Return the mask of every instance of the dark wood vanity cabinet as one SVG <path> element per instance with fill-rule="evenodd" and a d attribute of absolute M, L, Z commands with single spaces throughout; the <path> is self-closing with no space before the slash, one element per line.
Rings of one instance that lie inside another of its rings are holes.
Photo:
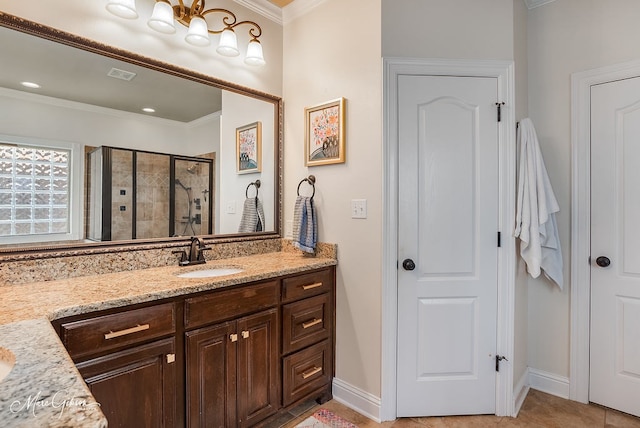
<path fill-rule="evenodd" d="M 248 427 L 276 413 L 280 406 L 279 394 L 278 311 L 278 280 L 261 283 L 187 299 L 185 303 L 185 325 L 216 323 L 211 326 L 186 332 L 185 347 L 186 351 L 187 427 Z M 233 314 L 234 319 L 221 323 L 217 323 Z"/>
<path fill-rule="evenodd" d="M 81 374 L 109 422 L 109 427 L 129 427 L 136 426 L 159 427 L 175 427 L 178 409 L 176 347 L 176 308 L 174 303 L 166 303 L 83 319 L 69 319 L 56 323 L 61 338 Z"/>
<path fill-rule="evenodd" d="M 169 338 L 88 360 L 77 364 L 78 369 L 109 422 L 109 427 L 174 427 L 177 408 L 176 364 L 173 359 L 175 355 L 175 339 Z"/>
<path fill-rule="evenodd" d="M 335 321 L 335 267 L 329 267 L 308 272 L 140 305 L 57 320 L 53 324 L 79 370 L 112 426 L 182 427 L 245 427 L 266 425 L 280 413 L 306 399 L 316 399 L 321 402 L 331 398 L 331 384 L 334 373 Z"/>

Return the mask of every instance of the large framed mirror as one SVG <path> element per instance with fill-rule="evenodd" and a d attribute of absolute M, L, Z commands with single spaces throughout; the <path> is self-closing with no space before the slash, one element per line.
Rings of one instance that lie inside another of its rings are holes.
<path fill-rule="evenodd" d="M 0 75 L 0 189 L 0 254 L 52 250 L 60 251 L 174 243 L 178 245 L 194 235 L 227 240 L 278 237 L 281 230 L 282 100 L 278 97 L 98 43 L 0 12 L 0 56 L 3 66 Z M 255 209 L 258 203 L 261 214 L 256 224 L 247 224 L 247 209 Z"/>

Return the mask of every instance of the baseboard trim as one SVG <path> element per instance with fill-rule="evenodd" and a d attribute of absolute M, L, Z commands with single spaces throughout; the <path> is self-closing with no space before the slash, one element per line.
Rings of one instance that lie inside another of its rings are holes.
<path fill-rule="evenodd" d="M 551 373 L 536 369 L 529 368 L 529 384 L 531 388 L 563 398 L 569 399 L 570 383 L 568 378 Z"/>
<path fill-rule="evenodd" d="M 361 414 L 379 423 L 381 422 L 380 415 L 381 402 L 380 398 L 358 388 L 338 378 L 334 378 L 332 387 L 333 393 L 333 399 L 347 406 Z"/>
<path fill-rule="evenodd" d="M 513 395 L 514 399 L 512 417 L 517 417 L 518 414 L 525 400 L 530 389 L 529 378 L 530 374 L 529 372 L 529 368 L 526 368 L 524 372 L 515 386 Z"/>

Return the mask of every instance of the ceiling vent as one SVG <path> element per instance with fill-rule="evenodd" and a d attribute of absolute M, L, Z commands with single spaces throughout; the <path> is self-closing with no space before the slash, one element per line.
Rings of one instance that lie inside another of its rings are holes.
<path fill-rule="evenodd" d="M 106 74 L 110 77 L 118 79 L 127 81 L 131 81 L 136 75 L 136 73 L 123 70 L 115 68 L 113 68 Z"/>

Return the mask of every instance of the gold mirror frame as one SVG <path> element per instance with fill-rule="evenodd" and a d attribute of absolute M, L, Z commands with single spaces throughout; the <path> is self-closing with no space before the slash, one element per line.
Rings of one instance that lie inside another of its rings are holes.
<path fill-rule="evenodd" d="M 280 97 L 258 91 L 200 73 L 107 45 L 12 15 L 0 11 L 0 26 L 83 50 L 151 69 L 168 74 L 272 103 L 274 107 L 275 172 L 276 171 L 274 195 L 275 217 L 275 231 L 249 234 L 203 235 L 212 242 L 228 242 L 280 238 L 282 227 L 282 181 L 283 112 L 283 103 Z M 8 261 L 27 258 L 31 259 L 52 257 L 52 253 L 57 256 L 91 254 L 124 251 L 136 251 L 150 249 L 183 246 L 189 242 L 191 238 L 179 237 L 147 239 L 110 242 L 90 242 L 67 244 L 47 244 L 22 247 L 18 244 L 0 249 L 0 260 Z"/>

